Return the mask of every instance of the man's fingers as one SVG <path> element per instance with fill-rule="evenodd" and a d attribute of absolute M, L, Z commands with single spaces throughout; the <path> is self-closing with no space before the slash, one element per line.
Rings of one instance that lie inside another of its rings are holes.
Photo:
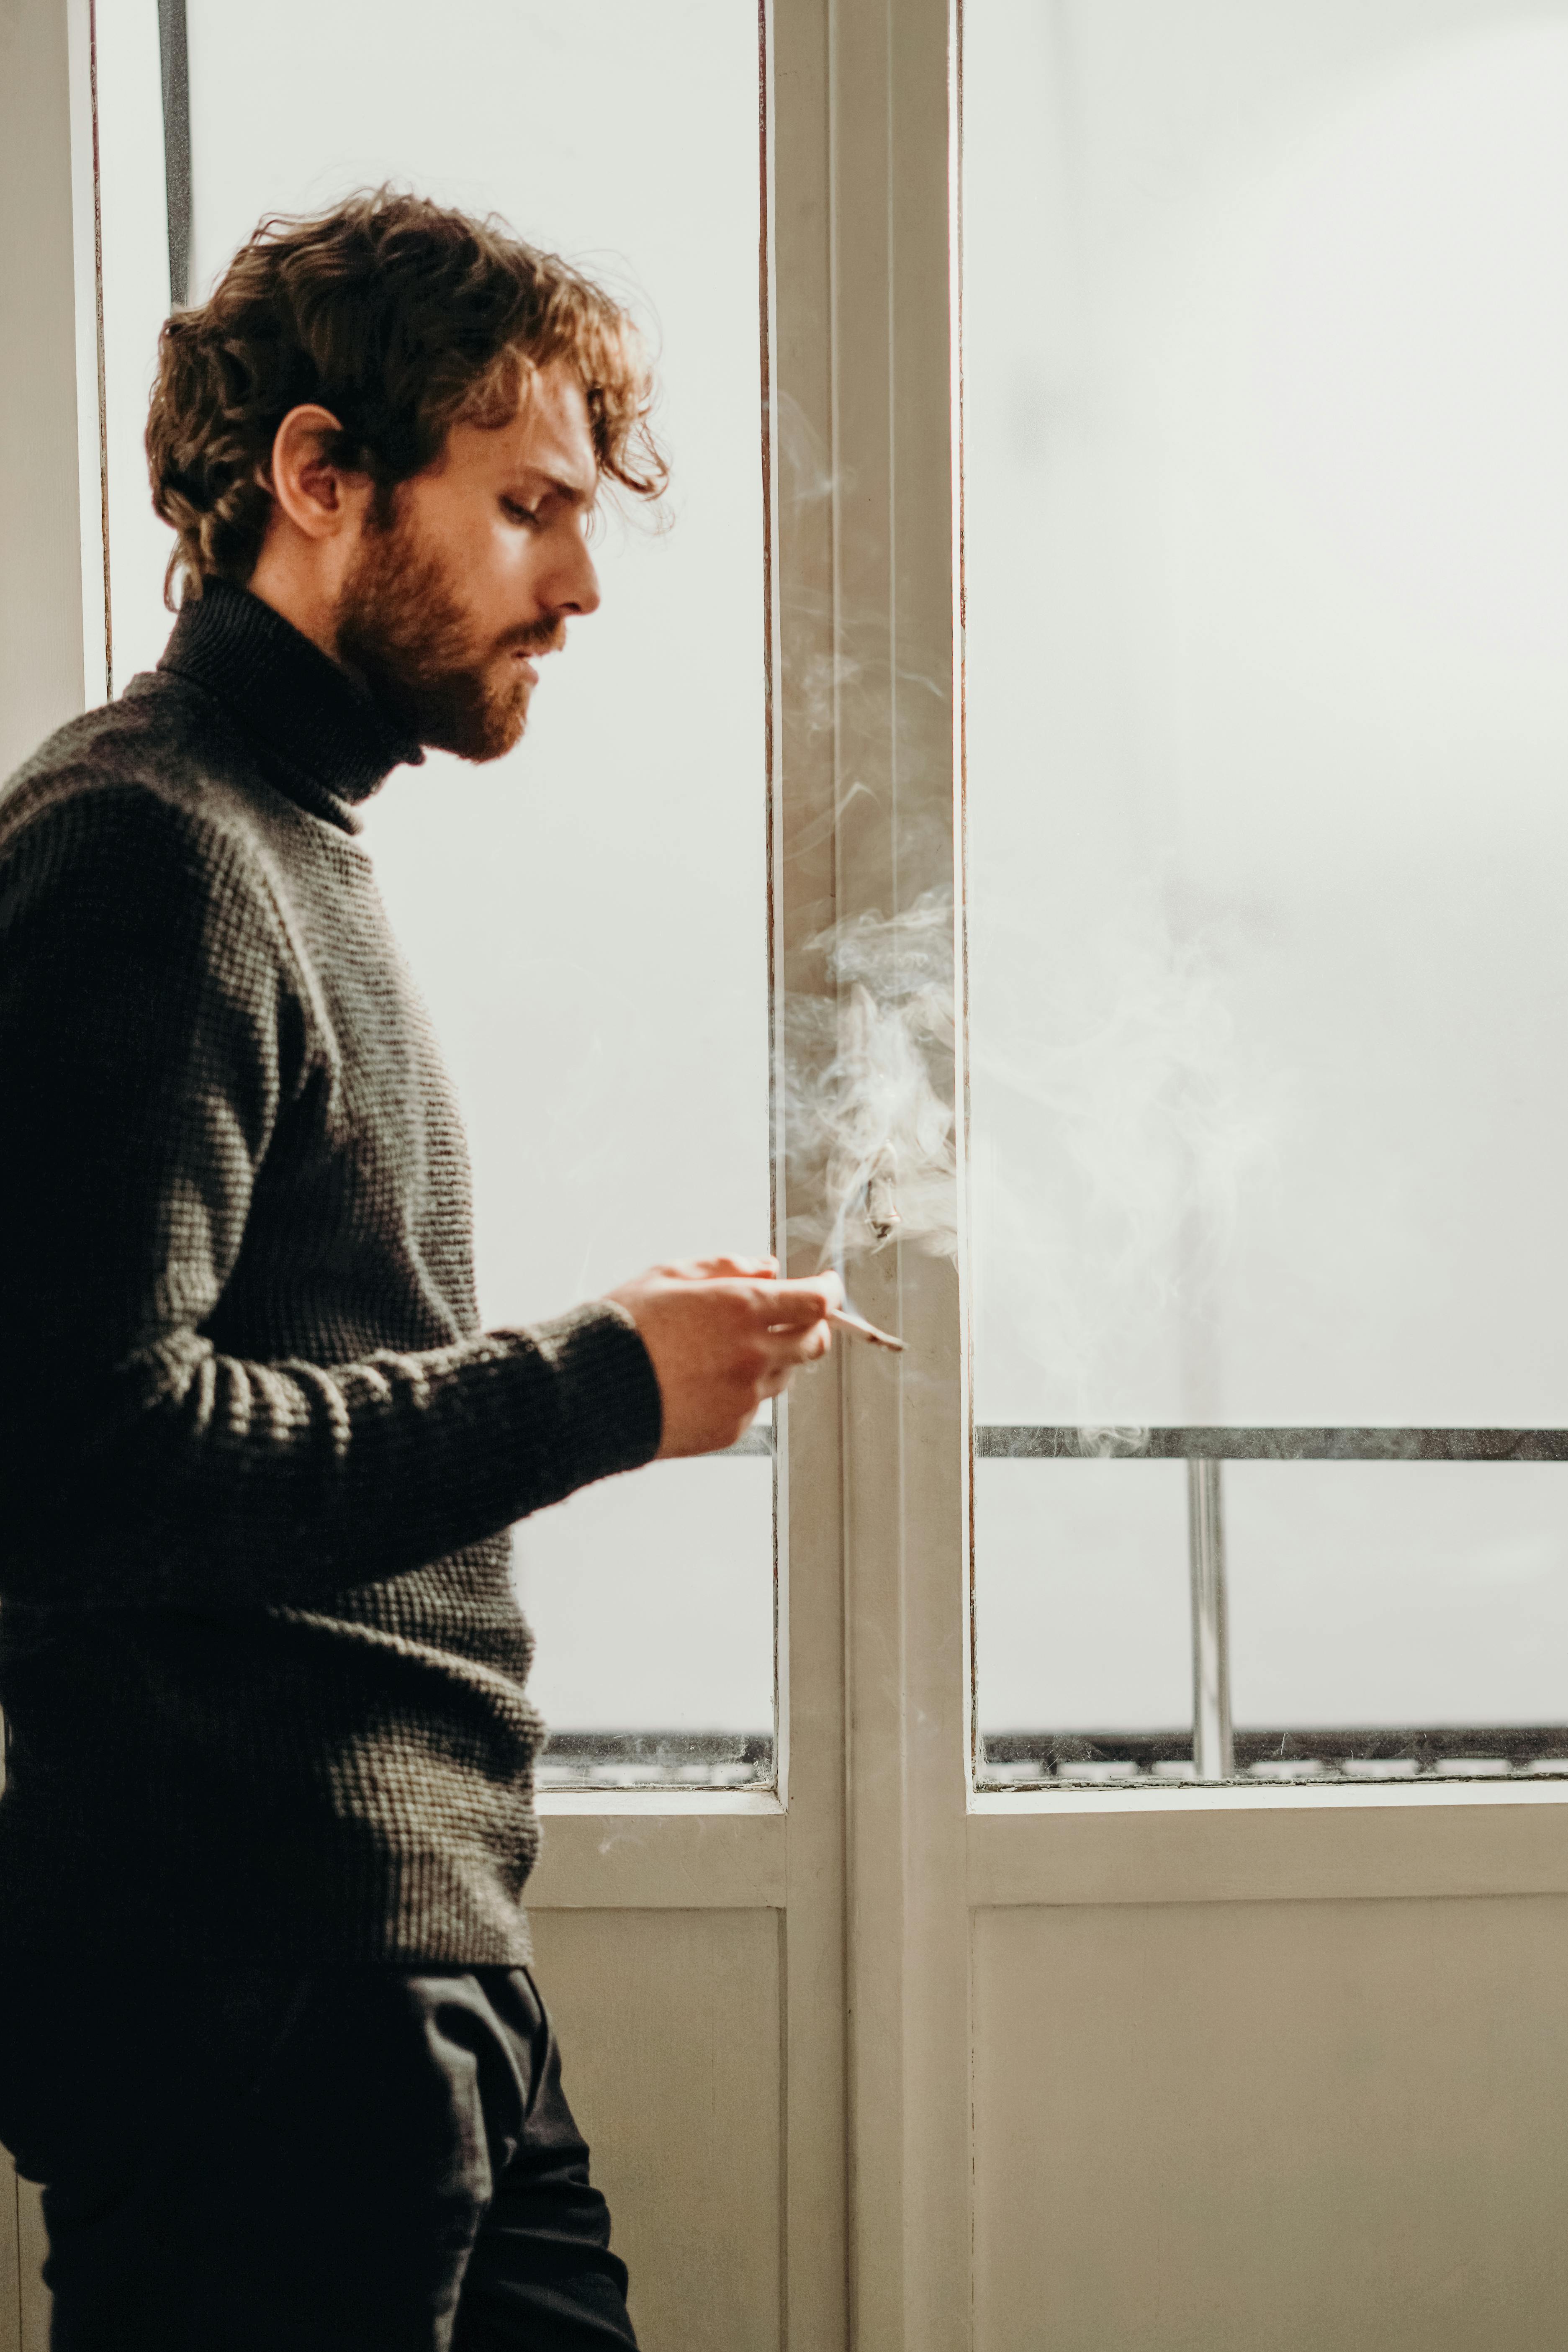
<path fill-rule="evenodd" d="M 775 1395 L 802 1367 L 818 1361 L 831 1350 L 832 1339 L 831 1328 L 821 1322 L 794 1334 L 775 1333 L 769 1334 L 769 1353 L 758 1374 L 763 1394 Z"/>
<path fill-rule="evenodd" d="M 796 1371 L 828 1353 L 833 1335 L 827 1318 L 842 1301 L 842 1286 L 835 1273 L 781 1282 L 773 1258 L 729 1256 L 664 1264 L 608 1295 L 628 1313 L 650 1355 L 665 1413 L 660 1454 L 667 1457 L 714 1451 L 744 1431 L 761 1403 L 783 1392 Z"/>
<path fill-rule="evenodd" d="M 774 1256 L 743 1256 L 722 1255 L 711 1257 L 697 1258 L 663 1265 L 657 1270 L 668 1278 L 691 1281 L 741 1278 L 767 1280 L 776 1276 L 779 1264 Z"/>
<path fill-rule="evenodd" d="M 765 1302 L 770 1329 L 784 1329 L 808 1326 L 824 1320 L 827 1315 L 843 1306 L 843 1286 L 837 1274 L 830 1272 L 812 1277 L 781 1281 L 770 1286 Z"/>
<path fill-rule="evenodd" d="M 832 1342 L 831 1327 L 819 1318 L 814 1324 L 769 1331 L 769 1364 L 784 1366 L 786 1372 L 805 1363 L 817 1360 L 829 1351 Z"/>

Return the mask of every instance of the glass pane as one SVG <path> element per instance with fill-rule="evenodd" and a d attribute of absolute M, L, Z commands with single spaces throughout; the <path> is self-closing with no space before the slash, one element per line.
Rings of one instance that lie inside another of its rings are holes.
<path fill-rule="evenodd" d="M 1365 1775 L 1436 1769 L 1502 1771 L 1510 1765 L 1568 1772 L 1568 1476 L 1558 1464 L 1232 1463 L 1225 1473 L 1233 1698 L 1238 1759 L 1257 1772 L 1300 1777 L 1291 1753 Z"/>
<path fill-rule="evenodd" d="M 981 1723 L 988 1777 L 1009 1782 L 1045 1778 L 1115 1780 L 1191 1755 L 1184 1466 L 1179 1462 L 982 1461 L 975 1465 L 974 1510 L 978 1555 L 984 1564 L 984 1603 L 977 1630 Z M 1157 1758 L 1127 1735 L 1161 1735 Z"/>
<path fill-rule="evenodd" d="M 163 604 L 163 582 L 174 536 L 153 513 L 149 497 L 144 437 L 160 329 L 170 304 L 170 290 L 157 0 L 124 0 L 124 5 L 94 12 L 99 96 L 100 225 L 107 459 L 102 487 L 110 555 L 109 614 L 113 691 L 157 661 L 172 622 Z M 89 657 L 89 699 L 103 695 L 104 668 Z"/>
<path fill-rule="evenodd" d="M 773 1478 L 771 1460 L 722 1458 L 666 1464 L 648 1478 L 610 1480 L 526 1524 L 520 1539 L 524 1565 L 522 1594 L 538 1641 L 537 1691 L 554 1736 L 541 1775 L 547 1781 L 614 1778 L 737 1782 L 768 1777 L 772 1766 L 773 1585 L 772 1572 Z"/>
<path fill-rule="evenodd" d="M 1550 289 L 1568 272 L 1568 7 L 1490 1 L 1321 0 L 982 0 L 965 12 L 964 264 L 967 684 L 978 1409 L 982 1420 L 1554 1424 L 1566 1421 L 1568 1088 L 1561 1084 L 1568 957 L 1559 879 L 1567 850 L 1568 326 Z"/>
<path fill-rule="evenodd" d="M 975 1414 L 981 1423 L 1556 1426 L 1567 1423 L 1568 1087 L 1561 1083 L 1568 954 L 1558 880 L 1567 848 L 1568 326 L 1549 295 L 1568 269 L 1568 6 L 1547 0 L 976 0 L 964 10 L 963 160 L 969 1013 Z M 1554 1470 L 1510 1470 L 1226 1469 L 1239 1726 L 1548 1721 L 1554 1572 L 1492 1573 L 1494 1545 L 1555 1543 Z M 1043 1619 L 1027 1664 L 993 1629 L 1026 1621 L 1058 1507 L 1038 1462 L 1017 1465 L 1017 1514 L 977 1510 L 981 1717 L 1001 1722 L 987 1677 L 1006 1671 L 1009 1722 L 1051 1727 L 1056 1671 Z"/>
<path fill-rule="evenodd" d="M 634 300 L 662 353 L 660 428 L 675 467 L 668 532 L 608 518 L 595 549 L 605 603 L 543 678 L 524 745 L 493 768 L 467 769 L 440 755 L 393 781 L 370 811 L 367 836 L 394 920 L 429 1001 L 468 1119 L 475 1169 L 481 1307 L 490 1324 L 553 1313 L 658 1259 L 719 1249 L 767 1249 L 770 1214 L 755 14 L 718 0 L 608 0 L 575 12 L 515 0 L 453 0 L 433 42 L 427 7 L 387 0 L 367 40 L 365 11 L 342 0 L 285 0 L 263 17 L 216 0 L 188 0 L 196 299 L 263 215 L 319 208 L 352 188 L 392 181 L 507 221 L 531 242 L 563 251 Z M 527 1602 L 541 1632 L 534 1694 L 554 1728 L 748 1735 L 756 1769 L 771 1772 L 773 1704 L 773 1475 L 766 1460 L 659 1469 L 569 1503 L 521 1531 Z M 156 322 L 167 293 L 156 131 L 156 13 L 151 0 L 128 1 L 141 62 L 102 90 L 121 148 L 141 158 L 104 191 L 140 218 L 140 268 L 159 289 L 110 306 L 110 475 L 138 517 L 112 543 L 118 679 L 156 656 L 169 624 L 159 602 L 167 537 L 146 520 L 138 449 Z M 331 105 L 300 103 L 300 60 Z"/>

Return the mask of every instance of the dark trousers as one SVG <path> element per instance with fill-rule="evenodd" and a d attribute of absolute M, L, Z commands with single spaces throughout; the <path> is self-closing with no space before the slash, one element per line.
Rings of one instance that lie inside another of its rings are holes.
<path fill-rule="evenodd" d="M 636 2341 L 626 2308 L 626 2269 L 609 2251 L 608 2209 L 589 2180 L 588 2153 L 562 2093 L 555 2038 L 529 1970 L 353 1969 L 303 1971 L 106 1968 L 8 1971 L 0 1979 L 0 2135 L 25 2177 L 43 2182 L 55 2352 L 621 2352 Z"/>

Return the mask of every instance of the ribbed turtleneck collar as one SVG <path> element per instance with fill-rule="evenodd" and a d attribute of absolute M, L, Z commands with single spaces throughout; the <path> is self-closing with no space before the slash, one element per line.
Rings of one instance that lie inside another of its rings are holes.
<path fill-rule="evenodd" d="M 208 580 L 200 599 L 184 604 L 158 667 L 204 689 L 275 754 L 284 772 L 279 780 L 303 806 L 353 833 L 361 828 L 354 806 L 371 796 L 397 764 L 418 764 L 425 755 L 417 744 L 405 738 L 350 676 L 271 607 L 245 590 L 221 580 Z"/>

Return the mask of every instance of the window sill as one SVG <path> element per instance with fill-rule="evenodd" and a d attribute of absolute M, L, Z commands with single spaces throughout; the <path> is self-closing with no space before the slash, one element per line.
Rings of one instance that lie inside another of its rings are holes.
<path fill-rule="evenodd" d="M 1446 1783 L 1426 1787 L 1181 1788 L 1135 1796 L 1108 1791 L 975 1795 L 967 1825 L 969 1900 L 973 1906 L 1145 1904 L 1568 1895 L 1568 1786 Z"/>
<path fill-rule="evenodd" d="M 1456 1779 L 1357 1783 L 1321 1781 L 1259 1783 L 1144 1783 L 1135 1787 L 977 1790 L 971 1796 L 970 1814 L 996 1816 L 1173 1812 L 1391 1810 L 1450 1806 L 1568 1805 L 1568 1778 L 1534 1780 L 1500 1776 L 1489 1779 Z"/>
<path fill-rule="evenodd" d="M 538 1806 L 542 1832 L 542 1856 L 524 1896 L 530 1911 L 584 1908 L 783 1908 L 785 1901 L 787 1820 L 775 1792 L 752 1790 L 604 1790 L 542 1792 Z"/>
<path fill-rule="evenodd" d="M 759 1816 L 783 1815 L 784 1809 L 773 1789 L 679 1787 L 621 1788 L 608 1787 L 579 1789 L 549 1788 L 539 1790 L 535 1808 L 541 1817 L 624 1816 L 649 1817 L 712 1814 Z"/>

